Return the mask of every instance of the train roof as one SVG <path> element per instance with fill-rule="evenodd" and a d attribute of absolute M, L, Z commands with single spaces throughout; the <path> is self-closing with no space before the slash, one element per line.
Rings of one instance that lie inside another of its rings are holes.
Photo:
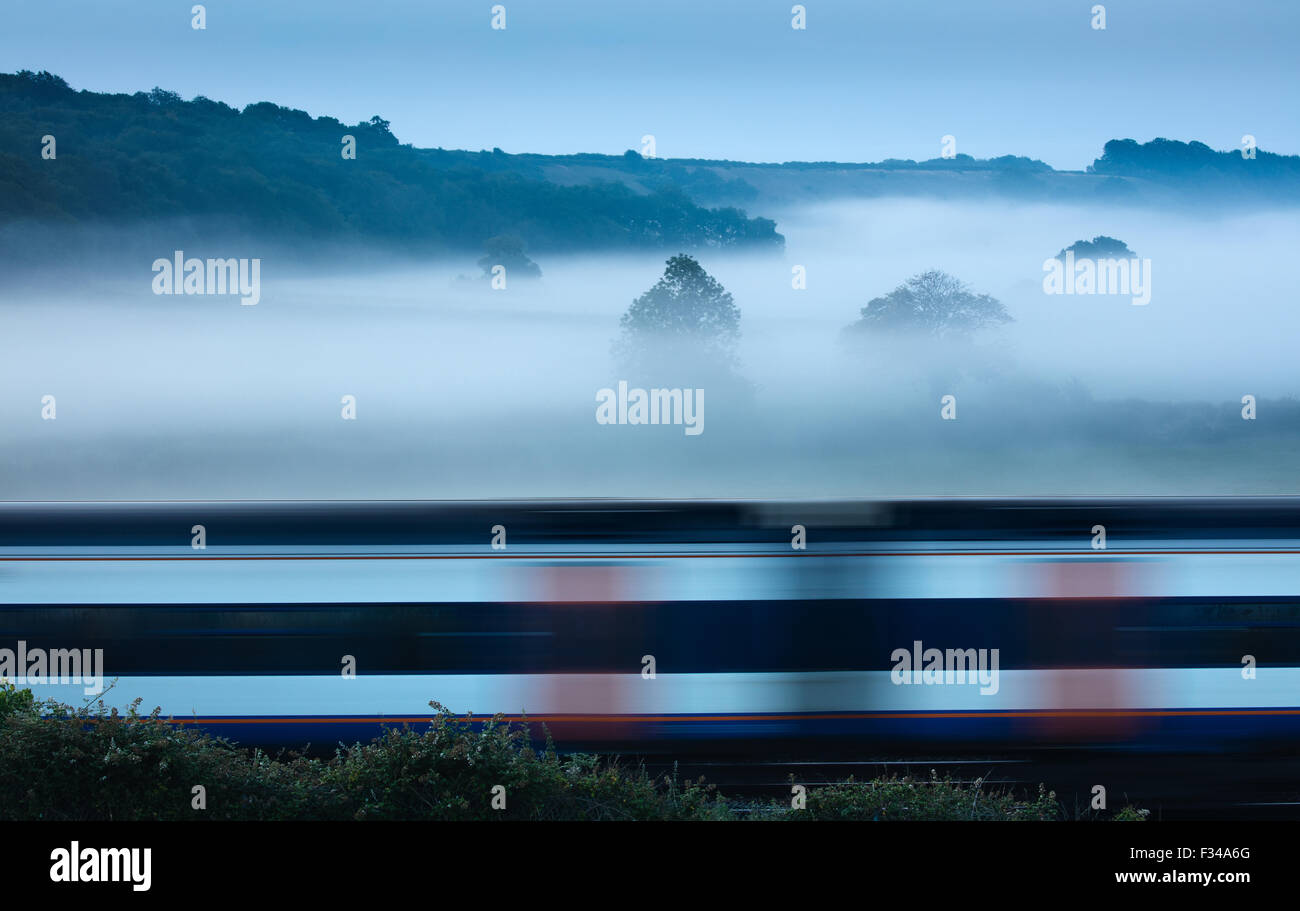
<path fill-rule="evenodd" d="M 1041 539 L 1086 535 L 1095 524 L 1106 525 L 1108 534 L 1148 538 L 1268 538 L 1300 535 L 1300 497 L 1226 497 L 1218 498 L 999 499 L 745 500 L 564 499 L 495 501 L 81 501 L 0 503 L 0 546 L 147 545 L 174 541 L 198 523 L 226 544 L 417 545 L 487 540 L 496 524 L 508 528 L 511 543 L 622 542 L 630 543 L 769 542 L 790 534 L 793 525 L 803 525 L 815 541 Z"/>

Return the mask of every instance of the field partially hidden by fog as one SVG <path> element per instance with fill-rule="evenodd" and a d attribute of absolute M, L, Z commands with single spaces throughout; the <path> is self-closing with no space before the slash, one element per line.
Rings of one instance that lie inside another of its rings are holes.
<path fill-rule="evenodd" d="M 703 433 L 687 436 L 681 426 L 598 425 L 596 391 L 626 378 L 610 354 L 620 314 L 658 279 L 672 250 L 622 257 L 535 257 L 544 278 L 490 291 L 471 257 L 425 263 L 363 255 L 308 269 L 292 253 L 263 251 L 254 243 L 185 250 L 187 257 L 261 256 L 261 303 L 247 308 L 234 296 L 154 296 L 150 255 L 84 271 L 73 259 L 45 283 L 40 272 L 0 279 L 0 498 L 422 498 L 593 496 L 772 496 L 1300 494 L 1300 324 L 1294 273 L 1300 230 L 1295 211 L 1207 217 L 1120 209 L 876 200 L 773 213 L 787 242 L 784 254 L 696 254 L 741 308 L 740 373 L 754 388 L 704 388 Z M 942 269 L 1002 301 L 1016 322 L 962 344 L 846 343 L 839 333 L 868 301 L 931 267 Z M 1133 307 L 1128 296 L 1047 296 L 1042 291 L 1043 261 L 1078 239 L 1118 237 L 1151 266 L 1151 303 Z M 957 420 L 940 420 L 943 395 L 956 396 Z M 1257 419 L 1241 420 L 1241 398 L 1257 397 Z M 342 396 L 355 395 L 357 420 L 341 419 Z M 807 290 L 791 289 L 793 266 L 807 267 Z M 56 420 L 41 420 L 44 395 L 55 396 Z"/>

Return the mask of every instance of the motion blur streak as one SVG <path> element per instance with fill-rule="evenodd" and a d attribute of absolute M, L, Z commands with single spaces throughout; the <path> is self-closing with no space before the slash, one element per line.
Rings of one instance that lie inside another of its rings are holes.
<path fill-rule="evenodd" d="M 694 501 L 14 503 L 0 506 L 0 646 L 103 649 L 108 703 L 122 707 L 137 697 L 166 714 L 252 743 L 360 736 L 385 723 L 426 722 L 434 699 L 460 714 L 526 716 L 570 742 L 654 745 L 819 737 L 878 744 L 1238 749 L 1293 741 L 1300 729 L 1300 501 L 1292 499 L 1160 500 L 925 500 L 808 502 Z M 69 686 L 37 684 L 37 695 L 81 702 Z M 916 674 L 900 673 L 894 655 L 915 652 Z M 796 547 L 795 525 L 806 529 L 806 550 Z"/>

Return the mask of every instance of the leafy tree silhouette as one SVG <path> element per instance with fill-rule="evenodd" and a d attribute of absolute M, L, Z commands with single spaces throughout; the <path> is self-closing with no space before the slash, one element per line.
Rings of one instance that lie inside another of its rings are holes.
<path fill-rule="evenodd" d="M 505 266 L 507 278 L 540 278 L 542 273 L 540 267 L 526 255 L 524 242 L 518 237 L 511 235 L 498 235 L 487 240 L 484 245 L 486 254 L 477 261 L 483 270 L 485 276 L 490 277 L 492 268 L 496 265 Z"/>
<path fill-rule="evenodd" d="M 974 294 L 966 284 L 949 274 L 938 270 L 930 270 L 912 277 L 884 296 L 872 299 L 860 312 L 860 319 L 845 330 L 854 334 L 868 332 L 900 332 L 944 338 L 968 335 L 975 330 L 992 327 L 1012 321 L 1004 306 L 996 299 L 986 294 Z"/>
<path fill-rule="evenodd" d="M 713 365 L 730 370 L 736 363 L 736 348 L 740 335 L 740 311 L 729 292 L 690 255 L 680 254 L 668 259 L 664 274 L 654 286 L 635 300 L 620 320 L 621 334 L 615 345 L 615 354 L 627 364 L 649 366 L 671 361 Z"/>
<path fill-rule="evenodd" d="M 1076 258 L 1130 258 L 1136 255 L 1124 242 L 1110 236 L 1100 235 L 1095 237 L 1090 241 L 1082 239 L 1061 250 L 1055 258 L 1063 260 L 1067 252 L 1073 252 Z"/>

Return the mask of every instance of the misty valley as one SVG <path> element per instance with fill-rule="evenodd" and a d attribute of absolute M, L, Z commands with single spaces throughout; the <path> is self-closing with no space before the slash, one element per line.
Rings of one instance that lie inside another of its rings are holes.
<path fill-rule="evenodd" d="M 247 308 L 232 294 L 155 295 L 152 255 L 78 273 L 77 289 L 31 283 L 6 292 L 7 331 L 0 340 L 1 417 L 11 429 L 0 484 L 4 497 L 105 496 L 322 496 L 344 476 L 359 496 L 627 495 L 678 496 L 754 492 L 796 496 L 899 495 L 938 490 L 953 494 L 1268 492 L 1294 489 L 1300 414 L 1293 347 L 1298 327 L 1283 263 L 1300 230 L 1285 213 L 1196 221 L 1135 211 L 912 200 L 844 201 L 783 213 L 784 252 L 698 251 L 698 264 L 732 296 L 739 314 L 734 364 L 669 358 L 637 374 L 617 357 L 621 317 L 663 274 L 665 253 L 549 255 L 533 252 L 542 276 L 493 290 L 489 279 L 472 279 L 474 255 L 417 260 L 377 250 L 304 268 L 291 249 L 262 249 L 253 241 L 185 248 L 185 256 L 262 252 L 259 304 Z M 874 336 L 849 330 L 869 302 L 934 267 L 1000 302 L 1011 320 L 964 336 Z M 1045 294 L 1042 262 L 1071 240 L 1105 231 L 1160 265 L 1147 306 L 1134 306 L 1132 294 Z M 595 414 L 602 389 L 615 394 L 619 379 L 639 389 L 695 389 L 708 400 L 708 421 L 667 434 Z M 57 396 L 57 420 L 41 420 L 41 400 Z M 1259 402 L 1253 421 L 1241 418 L 1245 394 Z M 955 420 L 942 415 L 944 396 L 955 399 Z M 353 396 L 353 418 L 341 415 L 341 397 Z"/>
<path fill-rule="evenodd" d="M 73 90 L 58 75 L 0 75 L 1 132 L 13 148 L 32 138 L 31 155 L 0 159 L 0 226 L 1 388 L 0 498 L 163 498 L 362 497 L 1068 495 L 1294 493 L 1300 408 L 1291 253 L 1300 243 L 1298 158 L 1255 149 L 1215 151 L 1200 142 L 1109 140 L 1087 171 L 1060 171 L 1026 156 L 769 164 L 624 155 L 470 152 L 403 145 L 379 116 L 352 125 L 261 101 L 241 109 L 160 89 L 121 96 Z"/>

